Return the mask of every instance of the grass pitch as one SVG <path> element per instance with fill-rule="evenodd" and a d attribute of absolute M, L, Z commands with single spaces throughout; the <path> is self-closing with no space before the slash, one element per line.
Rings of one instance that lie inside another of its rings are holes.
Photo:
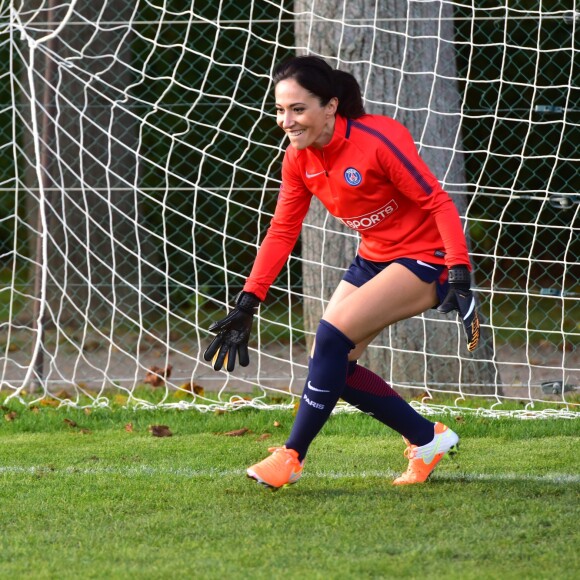
<path fill-rule="evenodd" d="M 3 410 L 5 417 L 0 427 L 0 577 L 23 578 L 369 578 L 576 578 L 580 567 L 578 544 L 580 483 L 580 425 L 577 420 L 532 420 L 441 417 L 463 438 L 456 460 L 444 458 L 428 483 L 416 486 L 392 487 L 391 479 L 406 468 L 401 438 L 363 414 L 342 414 L 333 416 L 311 448 L 301 482 L 274 493 L 245 478 L 245 467 L 265 457 L 268 446 L 284 443 L 293 419 L 291 412 L 242 410 L 221 415 L 171 410 L 144 411 L 116 410 L 35 409 L 16 408 Z"/>

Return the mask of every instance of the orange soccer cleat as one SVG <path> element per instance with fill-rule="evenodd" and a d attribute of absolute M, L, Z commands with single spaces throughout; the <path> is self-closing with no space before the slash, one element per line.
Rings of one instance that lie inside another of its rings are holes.
<path fill-rule="evenodd" d="M 446 453 L 453 452 L 458 445 L 459 438 L 458 435 L 442 423 L 439 422 L 435 424 L 433 440 L 429 443 L 422 446 L 413 445 L 407 440 L 403 438 L 407 445 L 404 454 L 409 460 L 409 464 L 407 470 L 400 476 L 393 481 L 393 485 L 403 485 L 419 483 L 426 481 L 433 471 L 437 464 Z"/>
<path fill-rule="evenodd" d="M 274 489 L 278 489 L 286 485 L 295 483 L 301 478 L 304 461 L 300 462 L 298 458 L 298 452 L 292 449 L 287 449 L 285 446 L 268 448 L 268 451 L 273 454 L 247 469 L 247 476 L 261 484 Z"/>

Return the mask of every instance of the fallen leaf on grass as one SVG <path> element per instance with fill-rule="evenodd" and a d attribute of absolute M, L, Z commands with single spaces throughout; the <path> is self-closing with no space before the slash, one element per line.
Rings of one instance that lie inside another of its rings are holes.
<path fill-rule="evenodd" d="M 62 421 L 70 427 L 74 429 L 76 433 L 83 434 L 83 435 L 87 434 L 91 434 L 90 430 L 86 428 L 79 428 L 79 426 L 75 421 L 68 418 L 66 418 Z"/>
<path fill-rule="evenodd" d="M 269 433 L 263 433 L 263 434 L 259 436 L 256 440 L 257 441 L 263 441 L 270 438 L 272 435 Z"/>
<path fill-rule="evenodd" d="M 189 381 L 191 382 L 182 384 L 179 388 L 184 391 L 196 395 L 203 396 L 205 395 L 205 391 L 204 387 L 198 384 L 193 381 Z"/>
<path fill-rule="evenodd" d="M 17 417 L 17 413 L 16 411 L 12 411 L 4 415 L 5 420 L 9 422 L 12 422 Z"/>
<path fill-rule="evenodd" d="M 411 397 L 412 402 L 413 401 L 422 402 L 425 400 L 430 400 L 433 398 L 427 392 L 423 392 L 415 395 Z"/>
<path fill-rule="evenodd" d="M 192 384 L 191 387 L 192 392 L 196 395 L 198 395 L 202 397 L 205 396 L 205 388 L 198 384 Z"/>
<path fill-rule="evenodd" d="M 49 398 L 44 398 L 39 401 L 39 405 L 44 406 L 55 407 L 59 406 L 59 402 L 55 399 Z"/>
<path fill-rule="evenodd" d="M 129 423 L 125 425 L 124 428 L 126 432 L 132 433 L 134 429 L 132 423 Z"/>
<path fill-rule="evenodd" d="M 120 394 L 116 394 L 113 398 L 113 401 L 117 404 L 121 406 L 125 406 L 128 401 L 128 396 Z"/>
<path fill-rule="evenodd" d="M 239 395 L 236 399 L 231 401 L 234 407 L 241 407 L 245 406 L 249 402 L 253 400 L 252 397 L 247 396 L 239 397 Z"/>
<path fill-rule="evenodd" d="M 159 437 L 171 437 L 173 434 L 167 425 L 151 425 L 148 429 L 152 436 Z"/>
<path fill-rule="evenodd" d="M 223 435 L 233 437 L 239 437 L 251 432 L 248 428 L 244 427 L 244 428 L 223 433 Z"/>
<path fill-rule="evenodd" d="M 145 384 L 149 384 L 154 387 L 158 387 L 163 385 L 166 380 L 170 378 L 172 369 L 172 365 L 168 365 L 165 369 L 157 366 L 152 366 L 147 370 L 146 375 L 144 381 Z"/>

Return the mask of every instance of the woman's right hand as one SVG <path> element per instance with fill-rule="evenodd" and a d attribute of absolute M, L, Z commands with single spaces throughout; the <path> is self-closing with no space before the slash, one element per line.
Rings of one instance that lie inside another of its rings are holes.
<path fill-rule="evenodd" d="M 219 371 L 225 364 L 227 372 L 232 372 L 235 367 L 236 355 L 241 366 L 245 367 L 249 365 L 248 343 L 253 321 L 253 317 L 261 301 L 253 293 L 241 292 L 238 296 L 235 307 L 225 318 L 212 324 L 209 329 L 210 332 L 218 332 L 216 336 L 203 354 L 205 361 L 212 361 L 214 370 Z"/>

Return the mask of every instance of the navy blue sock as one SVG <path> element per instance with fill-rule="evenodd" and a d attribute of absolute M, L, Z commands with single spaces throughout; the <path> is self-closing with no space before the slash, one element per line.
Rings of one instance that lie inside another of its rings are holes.
<path fill-rule="evenodd" d="M 414 410 L 392 387 L 376 374 L 352 361 L 349 365 L 346 386 L 342 394 L 342 399 L 385 424 L 399 433 L 415 445 L 422 446 L 432 441 L 434 434 L 434 424 Z"/>
<path fill-rule="evenodd" d="M 309 366 L 309 371 L 297 414 L 286 447 L 297 451 L 301 461 L 305 456 L 309 446 L 326 422 L 346 386 L 346 381 L 348 365 L 348 354 L 355 346 L 353 342 L 339 330 L 325 320 L 321 320 L 317 330 L 314 354 Z"/>

